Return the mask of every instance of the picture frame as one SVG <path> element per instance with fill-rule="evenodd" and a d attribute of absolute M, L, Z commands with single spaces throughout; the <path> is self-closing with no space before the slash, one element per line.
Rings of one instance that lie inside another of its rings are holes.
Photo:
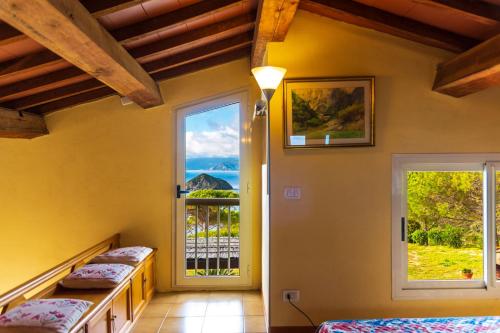
<path fill-rule="evenodd" d="M 375 76 L 354 76 L 353 77 L 299 78 L 285 79 L 283 83 L 284 91 L 283 95 L 284 119 L 284 149 L 338 147 L 366 147 L 375 145 L 375 110 L 374 106 L 375 100 Z"/>

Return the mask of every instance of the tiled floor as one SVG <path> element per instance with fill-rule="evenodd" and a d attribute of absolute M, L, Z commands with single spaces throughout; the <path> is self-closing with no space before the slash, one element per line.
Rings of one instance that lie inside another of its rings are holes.
<path fill-rule="evenodd" d="M 257 292 L 201 292 L 157 293 L 154 298 L 144 311 L 132 333 L 261 333 L 266 332 L 261 295 Z"/>

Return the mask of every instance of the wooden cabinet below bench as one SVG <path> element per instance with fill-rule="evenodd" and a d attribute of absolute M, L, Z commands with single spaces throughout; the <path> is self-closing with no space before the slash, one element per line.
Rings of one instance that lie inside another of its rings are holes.
<path fill-rule="evenodd" d="M 91 318 L 88 321 L 86 325 L 86 333 L 123 333 L 128 332 L 132 323 L 132 314 L 131 310 L 132 308 L 131 287 L 130 283 L 126 283 L 121 289 L 104 307 L 104 308 Z"/>
<path fill-rule="evenodd" d="M 154 256 L 150 256 L 142 263 L 137 268 L 131 279 L 132 298 L 132 302 L 133 316 L 135 318 L 140 315 L 146 304 L 148 302 L 152 299 L 155 289 L 154 261 L 155 257 Z"/>
<path fill-rule="evenodd" d="M 155 288 L 155 282 L 154 265 L 155 261 L 154 260 L 154 256 L 150 256 L 152 257 L 147 258 L 145 262 L 145 298 L 148 303 L 152 298 L 154 294 Z"/>
<path fill-rule="evenodd" d="M 132 277 L 131 280 L 132 300 L 133 318 L 137 318 L 144 308 L 146 304 L 145 278 L 145 265 L 141 264 L 136 272 Z"/>
<path fill-rule="evenodd" d="M 154 276 L 154 270 L 155 254 L 152 254 L 143 262 L 137 266 L 127 282 L 122 285 L 112 298 L 108 300 L 105 306 L 97 313 L 87 320 L 86 329 L 86 333 L 124 333 L 129 332 L 132 325 L 139 317 L 143 310 L 154 294 L 155 283 Z"/>
<path fill-rule="evenodd" d="M 94 316 L 90 319 L 86 325 L 86 333 L 112 333 L 112 325 L 111 321 L 112 317 L 112 306 L 111 301 L 100 311 Z"/>
<path fill-rule="evenodd" d="M 131 287 L 128 283 L 123 290 L 113 299 L 112 304 L 112 323 L 113 333 L 122 333 L 127 332 L 132 323 L 132 318 L 131 291 Z"/>

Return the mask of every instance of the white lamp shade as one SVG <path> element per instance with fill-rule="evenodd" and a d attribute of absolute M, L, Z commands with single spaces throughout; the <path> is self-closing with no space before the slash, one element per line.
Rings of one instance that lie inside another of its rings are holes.
<path fill-rule="evenodd" d="M 286 72 L 285 68 L 270 66 L 264 66 L 260 67 L 256 67 L 251 70 L 261 90 L 269 89 L 276 90 L 284 76 Z"/>

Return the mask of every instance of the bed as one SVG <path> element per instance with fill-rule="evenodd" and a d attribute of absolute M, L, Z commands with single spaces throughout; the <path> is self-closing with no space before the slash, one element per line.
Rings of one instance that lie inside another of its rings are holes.
<path fill-rule="evenodd" d="M 325 322 L 318 327 L 317 333 L 411 333 L 448 333 L 452 332 L 465 333 L 482 332 L 480 333 L 500 332 L 500 317 L 448 317 L 446 318 L 406 318 L 384 319 L 360 320 L 345 320 L 329 321 Z"/>

